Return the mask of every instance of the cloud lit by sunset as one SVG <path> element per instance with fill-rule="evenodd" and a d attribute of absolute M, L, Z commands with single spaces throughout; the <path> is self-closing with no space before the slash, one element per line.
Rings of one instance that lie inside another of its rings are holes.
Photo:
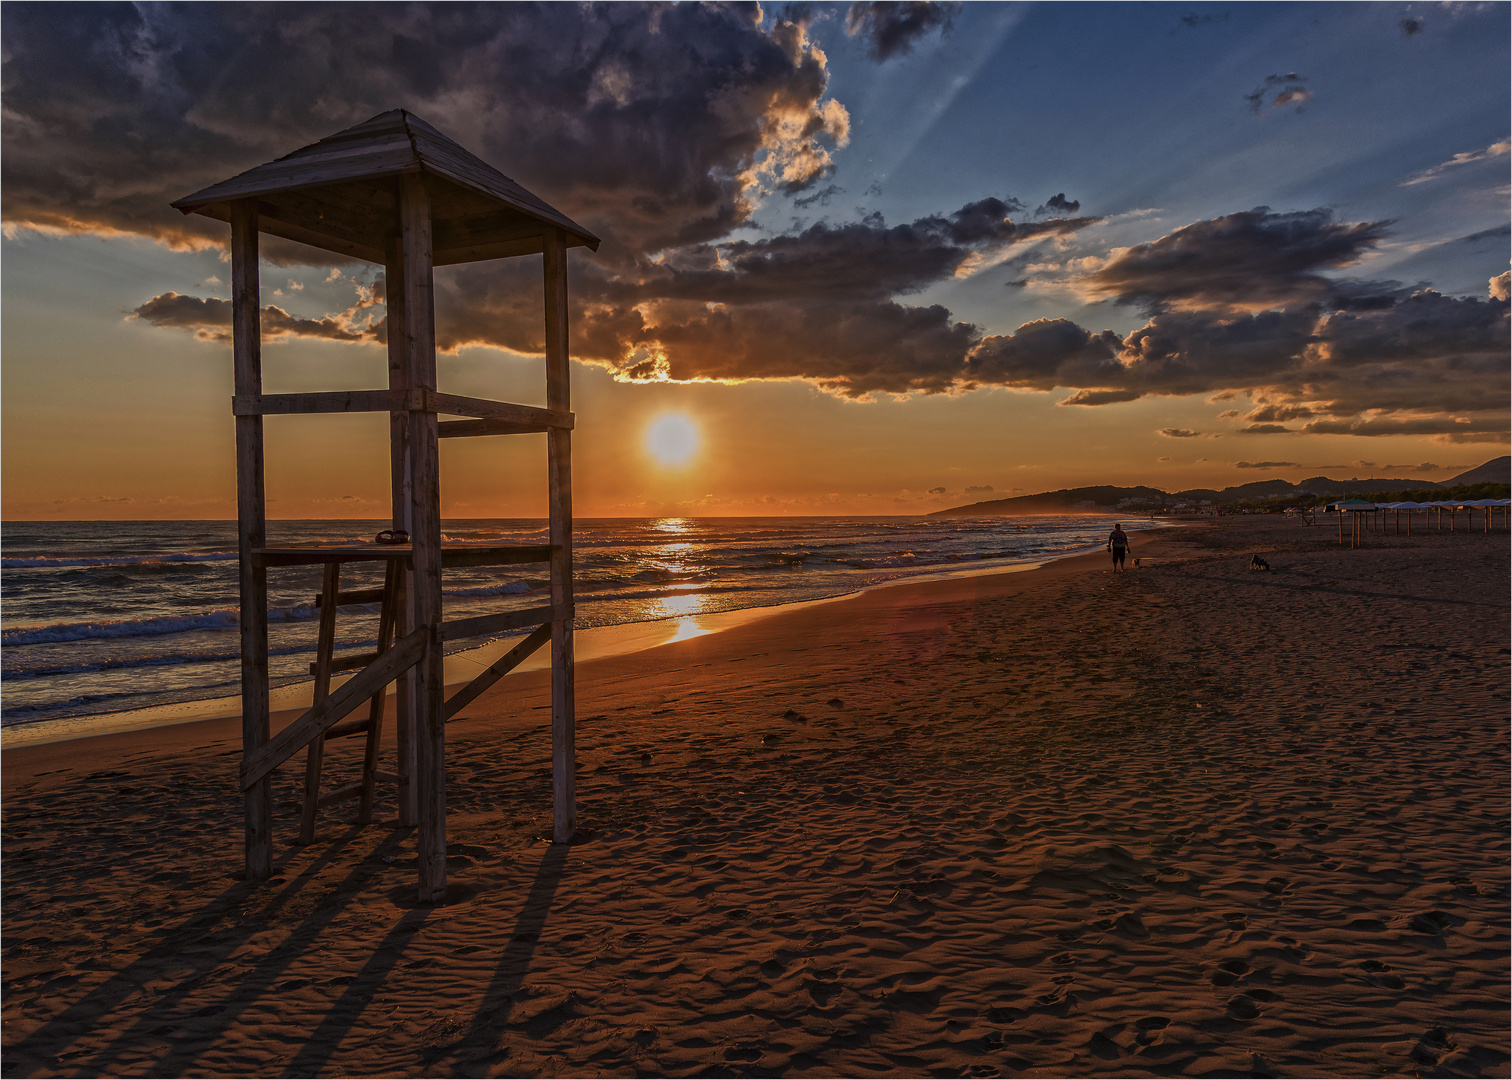
<path fill-rule="evenodd" d="M 1442 460 L 1445 477 L 1507 447 L 1506 7 L 1446 7 L 1403 21 L 1377 4 L 1298 10 L 1269 4 L 1203 13 L 1165 7 L 972 5 L 614 6 L 439 8 L 419 24 L 399 9 L 306 5 L 294 38 L 251 8 L 84 8 L 11 5 L 5 10 L 6 512 L 23 515 L 228 515 L 227 345 L 230 313 L 219 223 L 173 213 L 169 200 L 401 104 L 606 239 L 599 252 L 573 256 L 570 292 L 579 438 L 578 505 L 586 512 L 879 511 L 910 492 L 1012 484 L 1017 469 L 1034 465 L 1046 487 L 1091 483 L 1223 486 L 1240 460 L 1295 459 L 1299 469 L 1359 456 L 1362 438 L 1391 460 Z M 380 382 L 385 316 L 382 268 L 269 237 L 262 257 L 285 285 L 263 296 L 269 384 L 310 390 Z M 523 359 L 540 356 L 538 262 L 519 258 L 442 269 L 435 297 L 443 386 L 526 401 L 539 392 Z M 665 491 L 667 457 L 615 454 L 665 411 L 696 413 L 720 440 L 701 457 L 714 491 Z M 385 479 L 339 426 L 304 425 L 300 452 L 325 453 L 357 499 L 380 500 Z M 500 505 L 486 474 L 470 468 L 447 485 L 453 513 Z M 1224 439 L 1222 458 L 1166 454 L 1170 429 Z M 66 390 L 71 402 L 67 440 L 43 403 Z M 294 482 L 279 513 L 322 512 Z M 154 463 L 115 451 L 149 445 Z M 762 459 L 759 478 L 734 463 Z"/>

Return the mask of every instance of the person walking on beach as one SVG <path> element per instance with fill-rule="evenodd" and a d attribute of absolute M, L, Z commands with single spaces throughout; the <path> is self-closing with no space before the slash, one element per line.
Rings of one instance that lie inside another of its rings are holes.
<path fill-rule="evenodd" d="M 1125 556 L 1130 543 L 1128 535 L 1123 532 L 1121 523 L 1117 523 L 1107 541 L 1107 550 L 1111 553 L 1115 571 L 1122 571 L 1124 567 Z"/>

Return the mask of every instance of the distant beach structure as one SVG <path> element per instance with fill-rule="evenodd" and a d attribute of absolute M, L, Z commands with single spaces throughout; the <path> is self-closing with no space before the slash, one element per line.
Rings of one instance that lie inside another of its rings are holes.
<path fill-rule="evenodd" d="M 445 896 L 445 720 L 545 642 L 551 642 L 554 839 L 571 840 L 575 827 L 571 542 L 571 430 L 566 267 L 569 247 L 597 249 L 600 239 L 402 108 L 393 110 L 172 203 L 177 209 L 230 222 L 238 492 L 246 874 L 251 881 L 269 877 L 273 859 L 270 773 L 296 752 L 308 748 L 300 840 L 313 841 L 318 809 L 356 797 L 359 823 L 370 817 L 375 782 L 392 779 L 399 788 L 400 822 L 418 827 L 419 900 L 434 903 Z M 384 266 L 390 386 L 383 390 L 266 395 L 262 392 L 258 236 L 264 232 Z M 269 548 L 263 478 L 263 415 L 388 412 L 393 526 L 385 544 Z M 433 294 L 434 266 L 536 254 L 543 255 L 547 407 L 539 408 L 437 393 Z M 548 434 L 550 508 L 548 544 L 445 550 L 441 539 L 438 439 L 541 432 Z M 297 720 L 270 738 L 267 575 L 270 568 L 315 565 L 324 569 L 314 705 Z M 444 621 L 442 571 L 447 565 L 547 563 L 551 602 L 545 607 Z M 340 588 L 342 567 L 356 563 L 384 565 L 384 584 L 374 597 L 383 605 L 376 652 L 338 662 L 333 657 L 337 608 L 360 598 Z M 538 627 L 523 643 L 447 701 L 444 697 L 442 643 L 525 625 Z M 357 734 L 367 738 L 361 779 L 321 794 L 323 744 L 328 738 Z M 399 762 L 393 774 L 377 769 L 386 691 L 397 681 Z M 360 667 L 338 690 L 330 690 L 333 673 Z M 368 719 L 339 723 L 366 703 Z"/>

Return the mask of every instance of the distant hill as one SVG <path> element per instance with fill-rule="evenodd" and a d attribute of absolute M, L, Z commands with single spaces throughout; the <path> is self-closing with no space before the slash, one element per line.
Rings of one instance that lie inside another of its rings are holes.
<path fill-rule="evenodd" d="M 1221 489 L 1191 489 L 1170 493 L 1151 487 L 1091 486 L 985 501 L 934 512 L 931 516 L 984 516 L 1061 513 L 1078 509 L 1108 511 L 1155 508 L 1180 505 L 1228 504 L 1251 500 L 1312 496 L 1334 497 L 1450 487 L 1487 481 L 1506 483 L 1512 471 L 1512 458 L 1500 457 L 1444 482 L 1399 479 L 1335 480 L 1320 475 L 1295 484 L 1282 479 L 1257 481 Z"/>
<path fill-rule="evenodd" d="M 1492 460 L 1442 483 L 1441 486 L 1450 487 L 1458 485 L 1488 482 L 1505 483 L 1512 482 L 1512 457 L 1503 456 Z"/>

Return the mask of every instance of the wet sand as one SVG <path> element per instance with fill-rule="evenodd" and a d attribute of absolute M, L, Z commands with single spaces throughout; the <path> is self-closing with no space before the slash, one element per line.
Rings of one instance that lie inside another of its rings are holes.
<path fill-rule="evenodd" d="M 1090 1075 L 1508 1075 L 1508 542 L 1506 534 L 1369 535 L 1364 550 L 1339 549 L 1333 531 L 1265 517 L 1134 537 L 1141 568 L 1114 576 L 1099 555 L 1035 571 L 890 588 L 578 668 L 580 841 L 551 846 L 547 673 L 512 675 L 449 726 L 449 905 L 415 906 L 412 834 L 394 827 L 391 796 L 370 828 L 347 825 L 351 804 L 323 813 L 317 843 L 294 848 L 300 755 L 277 774 L 279 872 L 260 887 L 241 883 L 236 721 L 208 721 L 4 752 L 4 1067 L 6 1075 Z M 352 767 L 357 746 L 328 749 L 328 777 Z M 1258 551 L 1273 571 L 1246 570 Z"/>

